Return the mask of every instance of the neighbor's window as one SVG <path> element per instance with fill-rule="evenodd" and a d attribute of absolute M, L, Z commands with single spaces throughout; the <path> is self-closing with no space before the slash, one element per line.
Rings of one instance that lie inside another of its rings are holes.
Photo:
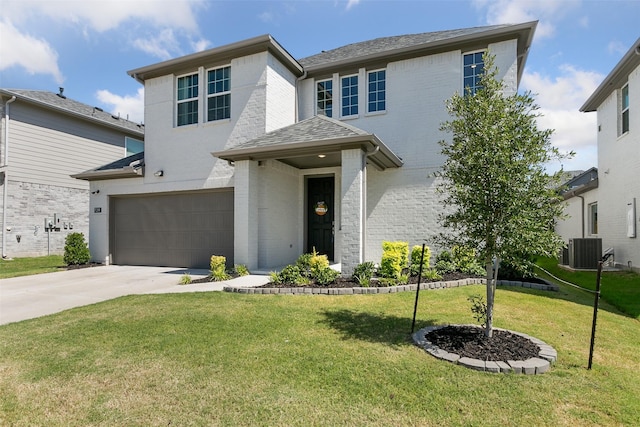
<path fill-rule="evenodd" d="M 629 88 L 628 84 L 622 88 L 621 93 L 621 135 L 629 131 Z"/>
<path fill-rule="evenodd" d="M 180 77 L 177 79 L 177 126 L 193 124 L 198 122 L 198 73 Z"/>
<path fill-rule="evenodd" d="M 341 78 L 341 86 L 342 116 L 352 116 L 358 114 L 358 75 L 354 75 Z"/>
<path fill-rule="evenodd" d="M 125 143 L 126 157 L 144 151 L 144 142 L 130 137 L 125 137 Z"/>
<path fill-rule="evenodd" d="M 368 112 L 386 111 L 386 70 L 379 70 L 377 71 L 368 72 Z"/>
<path fill-rule="evenodd" d="M 207 121 L 212 121 L 226 119 L 230 119 L 230 66 L 208 70 L 207 75 Z"/>
<path fill-rule="evenodd" d="M 589 234 L 592 235 L 597 235 L 598 233 L 598 208 L 597 203 L 593 203 L 588 205 L 589 219 Z"/>
<path fill-rule="evenodd" d="M 325 80 L 317 82 L 317 114 L 324 115 L 328 117 L 332 117 L 333 107 L 333 99 L 332 101 L 333 93 L 333 84 L 332 80 Z"/>
<path fill-rule="evenodd" d="M 483 51 L 466 54 L 463 56 L 463 80 L 464 95 L 471 94 L 475 94 L 477 90 L 481 88 L 480 83 L 480 77 L 484 71 Z"/>

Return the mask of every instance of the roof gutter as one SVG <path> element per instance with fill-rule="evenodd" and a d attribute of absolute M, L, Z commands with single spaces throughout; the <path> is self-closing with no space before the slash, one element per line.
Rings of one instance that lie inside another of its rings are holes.
<path fill-rule="evenodd" d="M 3 202 L 2 225 L 2 258 L 7 259 L 6 246 L 6 228 L 8 192 L 8 176 L 9 132 L 9 121 L 10 117 L 9 110 L 9 105 L 16 101 L 16 96 L 12 96 L 5 104 L 4 110 L 5 114 L 4 133 L 4 144 L 3 163 L 0 169 L 3 173 Z"/>

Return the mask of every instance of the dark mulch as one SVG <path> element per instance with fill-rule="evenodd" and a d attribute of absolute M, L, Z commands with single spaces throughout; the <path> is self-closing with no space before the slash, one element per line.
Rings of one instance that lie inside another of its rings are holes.
<path fill-rule="evenodd" d="M 64 268 L 64 269 L 69 270 L 73 270 L 89 268 L 102 266 L 105 264 L 92 262 L 91 263 L 83 264 L 72 264 L 65 267 Z"/>
<path fill-rule="evenodd" d="M 462 357 L 467 357 L 487 361 L 503 361 L 512 360 L 516 361 L 525 360 L 538 356 L 540 350 L 537 345 L 533 343 L 528 339 L 507 331 L 494 330 L 491 338 L 485 338 L 484 329 L 479 327 L 451 325 L 430 332 L 424 337 L 434 345 L 445 351 L 456 354 Z"/>

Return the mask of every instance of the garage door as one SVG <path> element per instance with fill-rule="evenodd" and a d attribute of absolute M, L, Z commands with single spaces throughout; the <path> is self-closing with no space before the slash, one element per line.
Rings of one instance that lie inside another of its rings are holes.
<path fill-rule="evenodd" d="M 209 268 L 211 254 L 226 256 L 228 266 L 233 265 L 234 216 L 233 212 L 234 196 L 233 189 L 224 191 L 153 195 L 143 195 L 116 197 L 110 197 L 110 247 L 113 264 L 205 268 Z"/>

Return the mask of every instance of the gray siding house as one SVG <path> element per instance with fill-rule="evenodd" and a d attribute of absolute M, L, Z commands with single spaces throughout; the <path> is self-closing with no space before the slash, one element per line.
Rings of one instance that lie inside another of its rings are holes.
<path fill-rule="evenodd" d="M 0 212 L 2 247 L 2 257 L 7 258 L 59 254 L 63 252 L 65 236 L 71 232 L 82 232 L 88 238 L 89 226 L 89 186 L 87 182 L 74 179 L 71 175 L 115 160 L 143 149 L 144 126 L 107 113 L 100 109 L 67 98 L 64 94 L 33 90 L 0 89 Z"/>
<path fill-rule="evenodd" d="M 131 76 L 145 86 L 145 173 L 140 176 L 133 174 L 130 160 L 75 175 L 91 182 L 90 244 L 95 261 L 120 264 L 164 265 L 179 267 L 207 266 L 210 255 L 225 255 L 229 263 L 244 264 L 251 270 L 269 270 L 293 262 L 300 254 L 316 249 L 341 266 L 343 275 L 350 275 L 357 263 L 380 260 L 383 240 L 403 240 L 417 246 L 438 231 L 437 215 L 442 210 L 434 174 L 444 162 L 438 141 L 451 137 L 438 130 L 442 122 L 449 119 L 444 102 L 454 94 L 476 86 L 484 51 L 490 51 L 509 92 L 517 91 L 537 23 L 531 22 L 385 37 L 340 47 L 297 60 L 269 34 L 128 71 Z"/>

